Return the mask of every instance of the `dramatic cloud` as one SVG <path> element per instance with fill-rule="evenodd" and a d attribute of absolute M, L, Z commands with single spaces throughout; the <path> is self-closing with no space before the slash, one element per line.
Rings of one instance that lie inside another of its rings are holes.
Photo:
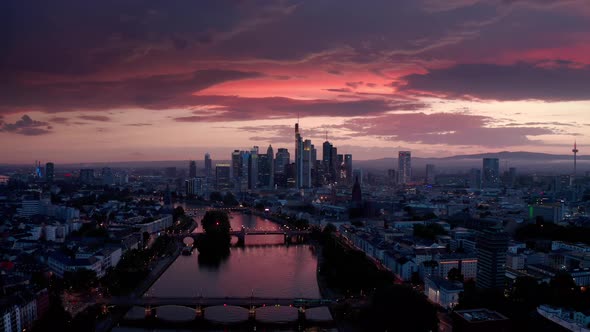
<path fill-rule="evenodd" d="M 340 128 L 349 130 L 358 135 L 377 136 L 387 140 L 413 143 L 476 146 L 495 148 L 519 145 L 538 144 L 531 140 L 526 136 L 550 135 L 555 133 L 551 130 L 546 128 L 532 127 L 493 127 L 489 126 L 492 119 L 488 117 L 457 113 L 436 113 L 430 114 L 414 113 L 412 114 L 390 114 L 382 116 L 348 121 Z"/>
<path fill-rule="evenodd" d="M 261 98 L 247 98 L 231 96 L 194 96 L 193 101 L 194 105 L 202 105 L 202 109 L 194 111 L 192 116 L 174 118 L 176 121 L 185 122 L 228 121 L 239 121 L 261 119 L 275 119 L 300 117 L 321 116 L 350 117 L 382 114 L 388 111 L 412 111 L 427 108 L 427 104 L 419 102 L 395 101 L 384 99 L 354 100 L 350 101 L 318 100 L 305 100 L 275 97 Z M 204 108 L 208 105 L 214 107 Z"/>
<path fill-rule="evenodd" d="M 548 67 L 522 62 L 512 65 L 476 64 L 461 64 L 449 68 L 433 70 L 425 74 L 413 74 L 404 77 L 406 85 L 401 86 L 401 90 L 410 90 L 430 93 L 443 94 L 451 98 L 467 98 L 472 97 L 484 99 L 505 100 L 522 100 L 533 99 L 549 101 L 580 100 L 590 100 L 590 66 L 574 67 L 570 66 L 568 62 Z"/>
<path fill-rule="evenodd" d="M 185 74 L 159 75 L 115 81 L 42 84 L 31 84 L 5 85 L 4 89 L 0 89 L 0 110 L 6 113 L 18 111 L 22 109 L 36 110 L 48 112 L 58 112 L 88 110 L 95 111 L 124 108 L 164 109 L 193 106 L 195 98 L 192 94 L 217 84 L 230 81 L 261 77 L 261 73 L 224 70 L 203 70 Z M 92 114 L 87 120 L 100 121 L 97 117 Z"/>
<path fill-rule="evenodd" d="M 47 122 L 37 121 L 33 119 L 27 115 L 23 115 L 20 120 L 18 120 L 14 123 L 4 123 L 0 122 L 0 132 L 7 132 L 21 135 L 30 136 L 35 136 L 47 134 L 51 132 L 51 127 Z"/>
<path fill-rule="evenodd" d="M 92 115 L 82 115 L 77 117 L 84 120 L 93 121 L 104 122 L 108 122 L 112 120 L 108 116 Z"/>

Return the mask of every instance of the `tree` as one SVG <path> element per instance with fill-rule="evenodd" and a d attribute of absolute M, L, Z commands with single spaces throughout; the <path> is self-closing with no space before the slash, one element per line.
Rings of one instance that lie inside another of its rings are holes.
<path fill-rule="evenodd" d="M 223 201 L 224 205 L 229 206 L 235 206 L 239 204 L 239 203 L 231 192 L 227 192 L 223 199 Z"/>
<path fill-rule="evenodd" d="M 177 206 L 173 211 L 173 219 L 174 221 L 178 221 L 180 217 L 185 216 L 185 212 L 182 206 Z"/>
<path fill-rule="evenodd" d="M 210 196 L 210 200 L 216 202 L 221 202 L 223 201 L 223 197 L 221 193 L 219 192 L 211 192 Z"/>
<path fill-rule="evenodd" d="M 204 232 L 199 238 L 196 244 L 200 254 L 204 254 L 207 256 L 217 257 L 229 254 L 229 248 L 231 239 L 230 230 L 231 228 L 228 214 L 226 212 L 218 210 L 214 210 L 210 211 L 207 211 L 201 222 Z"/>

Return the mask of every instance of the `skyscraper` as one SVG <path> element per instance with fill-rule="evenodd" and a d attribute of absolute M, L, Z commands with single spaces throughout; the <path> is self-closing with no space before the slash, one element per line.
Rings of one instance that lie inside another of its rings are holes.
<path fill-rule="evenodd" d="M 431 164 L 427 164 L 426 166 L 426 170 L 425 183 L 430 185 L 435 184 L 435 165 Z"/>
<path fill-rule="evenodd" d="M 79 175 L 79 179 L 81 183 L 86 184 L 91 184 L 94 180 L 94 169 L 81 169 Z"/>
<path fill-rule="evenodd" d="M 303 160 L 302 169 L 302 177 L 300 183 L 300 188 L 312 188 L 312 183 L 311 181 L 312 177 L 312 167 L 313 163 L 312 158 L 312 152 L 313 146 L 310 139 L 304 141 L 303 148 L 302 156 Z"/>
<path fill-rule="evenodd" d="M 509 240 L 509 236 L 500 226 L 483 229 L 477 238 L 477 255 L 478 261 L 477 282 L 477 287 L 489 289 L 503 289 L 505 281 L 505 273 L 506 257 Z"/>
<path fill-rule="evenodd" d="M 470 170 L 469 177 L 469 186 L 471 189 L 480 190 L 482 187 L 482 181 L 481 170 L 479 169 L 474 168 Z"/>
<path fill-rule="evenodd" d="M 212 176 L 212 161 L 209 153 L 206 153 L 204 157 L 205 176 L 209 178 Z"/>
<path fill-rule="evenodd" d="M 290 162 L 290 154 L 286 148 L 279 148 L 276 154 L 275 164 L 274 171 L 277 174 L 284 174 L 285 172 L 285 168 Z"/>
<path fill-rule="evenodd" d="M 344 157 L 344 168 L 345 172 L 346 182 L 351 183 L 353 183 L 354 179 L 353 178 L 353 174 L 352 155 L 350 154 L 345 154 Z"/>
<path fill-rule="evenodd" d="M 259 173 L 258 168 L 258 162 L 259 164 L 258 158 L 259 146 L 254 146 L 251 150 L 249 155 L 248 164 L 248 189 L 253 190 L 258 188 L 258 183 L 259 179 L 258 177 Z"/>
<path fill-rule="evenodd" d="M 500 186 L 499 167 L 499 158 L 483 158 L 482 179 L 482 184 L 483 188 L 496 188 Z"/>
<path fill-rule="evenodd" d="M 263 187 L 270 188 L 274 187 L 274 162 L 273 157 L 274 153 L 271 145 L 267 149 L 267 154 L 260 154 L 258 157 L 258 161 L 259 182 Z"/>
<path fill-rule="evenodd" d="M 411 151 L 399 151 L 398 156 L 398 184 L 405 184 L 411 181 Z"/>
<path fill-rule="evenodd" d="M 53 182 L 54 178 L 54 163 L 50 162 L 47 162 L 45 166 L 45 176 L 46 182 L 51 183 Z"/>
<path fill-rule="evenodd" d="M 105 185 L 113 185 L 115 182 L 114 175 L 111 168 L 107 167 L 104 167 L 102 170 L 101 174 L 102 184 Z"/>
<path fill-rule="evenodd" d="M 338 155 L 337 148 L 333 146 L 331 148 L 330 160 L 331 166 L 330 173 L 332 182 L 338 181 L 340 169 L 340 165 L 338 162 Z"/>
<path fill-rule="evenodd" d="M 189 164 L 189 178 L 195 178 L 197 176 L 197 172 L 196 161 L 190 161 Z"/>
<path fill-rule="evenodd" d="M 229 164 L 217 164 L 215 169 L 215 173 L 216 189 L 219 190 L 228 190 L 231 186 L 231 165 Z"/>
<path fill-rule="evenodd" d="M 303 165 L 303 151 L 304 149 L 303 140 L 299 131 L 299 123 L 296 123 L 295 126 L 295 181 L 295 187 L 299 189 L 299 188 L 303 188 L 303 176 L 304 178 L 303 170 L 304 166 Z"/>

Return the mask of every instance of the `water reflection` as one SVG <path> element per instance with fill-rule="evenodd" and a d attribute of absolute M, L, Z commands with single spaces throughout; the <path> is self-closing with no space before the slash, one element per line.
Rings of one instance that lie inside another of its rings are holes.
<path fill-rule="evenodd" d="M 284 235 L 246 235 L 244 247 L 231 247 L 229 256 L 225 260 L 221 260 L 216 264 L 208 264 L 200 259 L 197 250 L 190 256 L 180 256 L 159 279 L 149 291 L 149 295 L 165 297 L 188 297 L 201 295 L 205 297 L 250 297 L 254 291 L 254 296 L 272 298 L 295 298 L 299 297 L 316 298 L 320 297 L 316 278 L 317 260 L 312 249 L 309 245 L 284 245 Z M 233 212 L 230 221 L 232 228 L 238 229 L 243 226 L 249 228 L 274 230 L 279 229 L 279 225 L 259 217 L 251 215 L 245 215 Z"/>

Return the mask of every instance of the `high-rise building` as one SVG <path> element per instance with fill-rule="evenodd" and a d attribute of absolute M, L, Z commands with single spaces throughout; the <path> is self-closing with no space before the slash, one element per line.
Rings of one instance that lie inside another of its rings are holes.
<path fill-rule="evenodd" d="M 363 170 L 361 169 L 354 169 L 353 172 L 353 177 L 354 181 L 358 181 L 361 186 L 363 183 Z"/>
<path fill-rule="evenodd" d="M 187 195 L 195 195 L 202 196 L 205 192 L 207 179 L 208 178 L 204 177 L 199 176 L 201 177 L 196 177 L 188 179 L 185 182 L 185 190 Z"/>
<path fill-rule="evenodd" d="M 476 190 L 480 190 L 482 187 L 482 181 L 481 170 L 479 169 L 474 168 L 470 170 L 469 177 L 469 187 L 472 189 Z"/>
<path fill-rule="evenodd" d="M 274 170 L 275 174 L 284 174 L 285 172 L 285 168 L 290 162 L 290 154 L 286 148 L 279 148 L 276 154 L 275 165 Z"/>
<path fill-rule="evenodd" d="M 190 161 L 189 164 L 189 178 L 195 178 L 197 176 L 197 172 L 196 161 Z"/>
<path fill-rule="evenodd" d="M 204 161 L 205 175 L 208 179 L 209 178 L 212 176 L 212 160 L 209 153 L 206 153 L 204 157 Z"/>
<path fill-rule="evenodd" d="M 242 152 L 239 150 L 235 150 L 232 152 L 231 161 L 231 176 L 232 180 L 235 180 L 239 178 L 242 174 Z"/>
<path fill-rule="evenodd" d="M 431 164 L 427 164 L 426 166 L 426 170 L 425 183 L 430 185 L 435 184 L 435 165 Z"/>
<path fill-rule="evenodd" d="M 295 123 L 295 178 L 294 176 L 295 181 L 295 188 L 303 188 L 304 168 L 303 161 L 304 149 L 304 145 L 302 137 L 299 131 L 299 123 Z"/>
<path fill-rule="evenodd" d="M 259 180 L 258 175 L 259 175 L 258 166 L 259 163 L 258 158 L 259 146 L 254 146 L 251 150 L 249 154 L 248 163 L 248 189 L 252 190 L 257 189 Z"/>
<path fill-rule="evenodd" d="M 273 151 L 272 146 L 269 146 L 266 154 L 260 154 L 258 157 L 258 162 L 259 182 L 262 187 L 268 188 L 272 188 L 274 185 L 274 177 L 273 166 L 274 162 L 273 157 Z"/>
<path fill-rule="evenodd" d="M 45 176 L 46 182 L 51 183 L 53 182 L 54 178 L 54 163 L 50 162 L 47 162 L 45 166 Z"/>
<path fill-rule="evenodd" d="M 510 167 L 508 173 L 508 178 L 509 184 L 511 187 L 515 187 L 516 186 L 517 178 L 517 169 L 514 167 Z"/>
<path fill-rule="evenodd" d="M 340 167 L 340 165 L 338 161 L 338 155 L 337 148 L 333 146 L 332 145 L 330 158 L 331 160 L 331 167 L 330 171 L 331 175 L 331 179 L 333 182 L 338 181 L 339 177 Z"/>
<path fill-rule="evenodd" d="M 412 174 L 411 169 L 411 151 L 399 151 L 398 156 L 398 184 L 405 184 L 410 182 Z"/>
<path fill-rule="evenodd" d="M 90 184 L 94 182 L 94 169 L 81 169 L 80 171 L 79 178 L 80 182 L 84 184 Z"/>
<path fill-rule="evenodd" d="M 344 157 L 344 167 L 346 182 L 351 183 L 353 183 L 354 179 L 353 178 L 353 174 L 352 155 L 350 154 L 345 154 Z"/>
<path fill-rule="evenodd" d="M 107 167 L 106 167 L 102 169 L 101 176 L 102 184 L 105 185 L 113 185 L 115 182 L 115 178 L 111 168 Z"/>
<path fill-rule="evenodd" d="M 482 184 L 483 188 L 496 188 L 500 186 L 499 167 L 499 158 L 483 158 L 482 177 Z"/>
<path fill-rule="evenodd" d="M 509 241 L 509 236 L 500 226 L 483 229 L 477 238 L 477 250 L 478 266 L 477 279 L 476 283 L 479 288 L 494 289 L 502 289 L 505 284 L 505 277 L 506 257 Z"/>
<path fill-rule="evenodd" d="M 227 190 L 231 188 L 231 182 L 232 184 L 231 177 L 231 165 L 229 164 L 216 164 L 215 173 L 215 181 L 216 189 L 219 190 Z"/>
<path fill-rule="evenodd" d="M 302 170 L 302 174 L 301 172 L 302 177 L 300 183 L 300 188 L 312 188 L 312 170 L 313 162 L 312 157 L 313 155 L 312 150 L 314 149 L 310 139 L 304 141 L 303 146 L 302 159 L 303 157 Z"/>

